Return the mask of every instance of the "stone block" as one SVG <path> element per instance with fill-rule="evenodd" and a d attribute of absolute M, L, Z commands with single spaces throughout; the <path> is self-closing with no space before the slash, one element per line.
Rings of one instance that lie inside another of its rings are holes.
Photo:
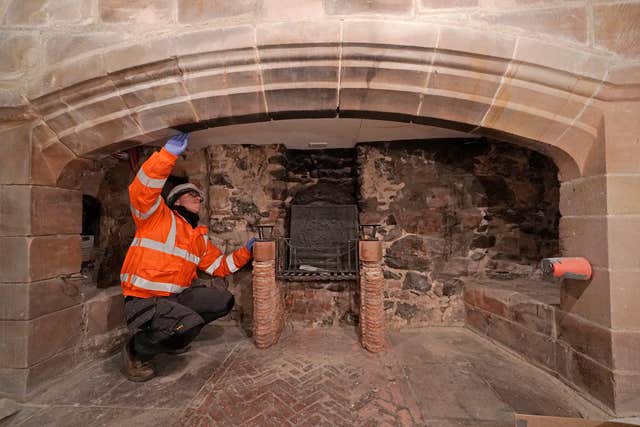
<path fill-rule="evenodd" d="M 607 217 L 608 233 L 608 244 L 609 268 L 626 269 L 640 271 L 640 256 L 637 255 L 638 242 L 640 242 L 640 218 L 636 215 L 610 215 Z"/>
<path fill-rule="evenodd" d="M 138 43 L 120 47 L 114 47 L 113 49 L 107 50 L 104 54 L 105 67 L 110 73 L 137 66 L 168 60 L 176 55 L 176 50 L 175 39 L 172 37 L 157 38 Z"/>
<path fill-rule="evenodd" d="M 68 59 L 94 51 L 98 51 L 103 49 L 108 46 L 114 45 L 119 43 L 125 39 L 124 33 L 114 32 L 98 32 L 96 33 L 83 33 L 82 35 L 68 34 L 56 34 L 47 39 L 45 47 L 47 64 L 52 65 Z"/>
<path fill-rule="evenodd" d="M 62 274 L 69 274 L 79 271 L 81 260 L 80 235 L 52 235 L 50 236 L 26 237 L 0 237 L 0 253 L 6 254 L 0 260 L 0 270 L 4 273 L 0 279 L 0 283 L 16 283 L 42 280 Z"/>
<path fill-rule="evenodd" d="M 607 267 L 609 263 L 608 249 L 606 244 L 602 243 L 608 241 L 607 218 L 603 217 L 561 217 L 559 227 L 559 234 L 562 256 L 569 256 L 586 257 L 594 267 Z"/>
<path fill-rule="evenodd" d="M 27 122 L 16 124 L 6 124 L 0 127 L 0 138 L 4 152 L 2 166 L 0 169 L 0 184 L 24 184 L 29 182 L 31 169 L 29 160 L 31 152 L 31 137 L 32 125 Z"/>
<path fill-rule="evenodd" d="M 428 276 L 420 274 L 413 272 L 407 272 L 404 280 L 402 285 L 402 289 L 422 294 L 427 292 L 432 289 L 432 284 L 428 277 Z M 360 255 L 362 259 L 363 254 L 361 250 Z"/>
<path fill-rule="evenodd" d="M 54 132 L 45 123 L 38 123 L 33 130 L 31 168 L 31 179 L 34 184 L 45 185 L 56 185 L 58 178 L 66 165 L 76 158 L 75 154 L 67 147 L 59 141 Z"/>
<path fill-rule="evenodd" d="M 509 63 L 507 59 L 503 58 L 489 56 L 469 55 L 457 51 L 437 50 L 433 62 L 433 66 L 434 74 L 443 69 L 445 73 L 456 73 L 459 75 L 464 75 L 471 79 L 480 80 L 489 78 L 501 80 L 502 76 L 506 73 Z"/>
<path fill-rule="evenodd" d="M 543 140 L 549 144 L 541 149 L 547 156 L 552 157 L 559 170 L 559 181 L 568 181 L 583 176 L 587 176 L 600 175 L 605 173 L 605 163 L 604 152 L 600 139 L 594 132 L 588 131 L 576 122 L 571 126 L 567 127 L 562 135 L 554 142 L 547 138 L 548 135 L 543 135 Z M 562 126 L 563 122 L 554 122 L 557 130 L 557 126 Z"/>
<path fill-rule="evenodd" d="M 79 192 L 51 187 L 35 186 L 0 186 L 0 236 L 10 236 L 81 233 L 81 226 L 82 198 Z"/>
<path fill-rule="evenodd" d="M 636 3 L 628 2 L 613 4 L 603 4 L 594 6 L 594 42 L 598 46 L 627 57 L 636 58 L 640 55 L 640 30 L 637 25 L 640 20 L 640 5 Z"/>
<path fill-rule="evenodd" d="M 86 337 L 89 338 L 104 334 L 120 327 L 125 326 L 124 319 L 124 300 L 120 288 L 111 288 L 103 292 L 85 303 L 84 309 L 87 321 Z"/>
<path fill-rule="evenodd" d="M 506 318 L 508 317 L 508 301 L 510 297 L 516 294 L 514 291 L 492 288 L 478 287 L 467 287 L 465 290 L 465 301 L 470 304 L 487 312 Z"/>
<path fill-rule="evenodd" d="M 21 107 L 27 104 L 24 94 L 26 93 L 26 82 L 21 80 L 13 80 L 11 81 L 5 81 L 0 84 L 0 107 L 9 107 L 8 109 L 4 109 L 2 116 L 10 119 L 17 118 L 23 119 L 25 111 Z"/>
<path fill-rule="evenodd" d="M 2 185 L 0 188 L 0 236 L 8 236 L 25 235 L 30 234 L 31 228 L 31 194 L 33 187 L 24 185 L 14 186 L 16 185 Z"/>
<path fill-rule="evenodd" d="M 640 375 L 640 330 L 630 331 L 619 331 L 613 330 L 611 331 L 613 362 L 613 368 L 617 371 L 622 371 L 633 372 Z"/>
<path fill-rule="evenodd" d="M 603 93 L 608 90 L 618 94 L 618 91 L 628 91 L 630 88 L 626 85 L 635 85 L 640 84 L 640 64 L 625 62 L 612 66 L 609 73 L 607 80 L 618 87 L 613 87 L 603 88 Z M 605 99 L 610 99 L 609 97 L 605 97 Z"/>
<path fill-rule="evenodd" d="M 335 21 L 304 21 L 302 22 L 293 22 L 258 25 L 256 29 L 256 41 L 258 47 L 273 46 L 279 46 L 299 44 L 318 44 L 322 43 L 322 45 L 332 44 L 336 46 L 340 43 L 340 23 Z M 312 51 L 306 54 L 314 54 Z"/>
<path fill-rule="evenodd" d="M 261 3 L 256 0 L 239 0 L 232 2 L 225 1 L 195 0 L 177 0 L 178 12 L 178 21 L 181 23 L 189 23 L 206 21 L 243 15 L 253 15 L 259 10 Z"/>
<path fill-rule="evenodd" d="M 41 53 L 40 39 L 37 36 L 29 34 L 18 34 L 14 33 L 0 32 L 0 55 L 3 59 L 0 63 L 0 72 L 5 80 L 19 79 L 32 69 L 37 62 Z"/>
<path fill-rule="evenodd" d="M 379 89 L 404 90 L 408 92 L 418 92 L 422 90 L 428 77 L 428 63 L 418 69 L 403 69 L 383 68 L 382 65 L 362 66 L 366 64 L 343 64 L 341 79 L 341 86 L 344 87 L 354 88 L 354 87 Z"/>
<path fill-rule="evenodd" d="M 640 108 L 640 101 L 633 102 L 623 102 L 609 103 L 603 108 L 605 117 L 604 128 L 604 138 L 606 142 L 605 151 L 604 155 L 606 159 L 606 170 L 608 174 L 619 173 L 628 173 L 637 174 L 640 160 L 640 146 L 635 143 L 637 135 L 640 131 L 640 124 L 637 119 L 637 112 Z"/>
<path fill-rule="evenodd" d="M 556 311 L 554 307 L 550 305 L 541 303 L 522 294 L 517 293 L 509 298 L 507 315 L 508 319 L 524 327 L 529 330 L 553 337 L 555 339 L 556 331 L 556 327 L 555 323 Z"/>
<path fill-rule="evenodd" d="M 563 312 L 559 312 L 557 317 L 558 339 L 564 342 L 573 348 L 573 350 L 581 353 L 609 368 L 613 370 L 612 347 L 612 341 L 611 330 L 583 319 L 578 316 Z"/>
<path fill-rule="evenodd" d="M 153 108 L 146 109 L 137 111 L 133 116 L 144 132 L 150 132 L 162 129 L 175 127 L 184 124 L 194 123 L 199 121 L 194 111 L 193 107 L 189 101 L 174 103 L 168 103 L 161 105 L 155 104 Z"/>
<path fill-rule="evenodd" d="M 637 416 L 640 405 L 640 373 L 636 372 L 630 373 L 615 372 L 615 412 L 617 417 L 628 417 Z"/>
<path fill-rule="evenodd" d="M 324 0 L 324 8 L 326 13 L 330 15 L 366 14 L 400 14 L 407 15 L 412 13 L 413 7 L 413 1 L 409 0 Z"/>
<path fill-rule="evenodd" d="M 420 11 L 427 11 L 432 9 L 453 8 L 470 8 L 478 6 L 478 0 L 420 0 Z"/>
<path fill-rule="evenodd" d="M 466 55 L 472 54 L 475 55 L 509 59 L 513 58 L 515 46 L 515 39 L 514 37 L 494 32 L 475 30 L 466 28 L 442 27 L 440 33 L 440 37 L 437 45 L 438 50 L 444 50 L 462 52 Z M 470 58 L 468 59 L 473 62 Z"/>
<path fill-rule="evenodd" d="M 523 81 L 518 74 L 517 67 L 512 67 L 516 70 L 513 72 L 511 67 L 508 72 L 509 78 L 505 78 L 496 94 L 495 102 L 500 104 L 517 105 L 522 109 L 533 114 L 547 113 L 553 114 L 573 120 L 582 112 L 588 99 L 581 100 L 584 102 L 571 101 L 571 93 L 567 91 L 560 91 L 546 86 L 542 87 L 538 84 Z"/>
<path fill-rule="evenodd" d="M 605 327 L 611 327 L 613 314 L 612 309 L 611 282 L 610 273 L 607 269 L 601 268 L 595 268 L 593 271 L 593 276 L 590 281 L 564 280 L 561 286 L 561 309 L 565 312 L 578 316 Z"/>
<path fill-rule="evenodd" d="M 398 90 L 378 90 L 359 88 L 349 88 L 343 86 L 340 91 L 340 111 L 367 111 L 372 112 L 372 118 L 384 116 L 384 113 L 415 115 L 420 104 L 420 95 L 413 92 Z"/>
<path fill-rule="evenodd" d="M 255 31 L 252 26 L 244 25 L 202 30 L 183 33 L 177 36 L 175 42 L 176 50 L 179 55 L 183 56 L 209 52 L 216 52 L 216 55 L 226 55 L 230 50 L 249 49 L 255 60 L 255 53 L 253 49 L 255 46 Z"/>
<path fill-rule="evenodd" d="M 638 286 L 638 276 L 640 272 L 631 270 L 612 269 L 608 271 L 611 292 L 610 293 L 610 304 L 602 304 L 606 307 L 610 307 L 611 327 L 615 329 L 640 330 L 640 310 L 638 305 L 640 304 L 640 286 Z"/>
<path fill-rule="evenodd" d="M 0 397 L 4 397 L 21 401 L 25 400 L 27 395 L 27 384 L 29 369 L 20 369 L 0 368 Z"/>
<path fill-rule="evenodd" d="M 100 0 L 99 7 L 100 18 L 107 23 L 124 23 L 147 24 L 154 24 L 158 22 L 162 22 L 166 24 L 173 22 L 173 4 L 171 0 L 145 0 L 133 2 L 126 0 Z"/>
<path fill-rule="evenodd" d="M 82 230 L 82 194 L 77 191 L 48 187 L 33 187 L 31 203 L 31 234 L 37 235 L 54 234 L 80 234 Z"/>
<path fill-rule="evenodd" d="M 114 120 L 92 122 L 86 123 L 83 128 L 71 133 L 65 135 L 61 137 L 61 141 L 78 155 L 94 156 L 99 157 L 107 153 L 102 152 L 106 150 L 109 154 L 123 148 L 113 145 L 116 143 L 125 142 L 131 138 L 145 133 L 140 128 L 134 117 L 128 114 L 123 116 L 112 119 Z M 133 143 L 128 146 L 135 146 L 139 144 Z"/>
<path fill-rule="evenodd" d="M 98 102 L 84 103 L 84 105 L 71 108 L 65 110 L 55 117 L 47 118 L 47 125 L 61 136 L 70 132 L 72 128 L 81 128 L 88 123 L 103 121 L 105 117 L 118 115 L 122 116 L 128 114 L 127 107 L 114 85 L 105 85 L 105 92 L 110 93 L 106 96 L 101 96 Z"/>
<path fill-rule="evenodd" d="M 45 385 L 62 372 L 67 372 L 78 363 L 73 350 L 65 350 L 43 361 L 28 368 L 22 369 L 0 368 L 0 396 L 4 396 L 21 401 L 26 401 L 39 392 Z"/>
<path fill-rule="evenodd" d="M 562 182 L 560 186 L 560 211 L 561 215 L 566 216 L 600 215 L 606 215 L 607 211 L 607 177 L 602 175 L 580 178 L 574 180 Z"/>
<path fill-rule="evenodd" d="M 555 369 L 556 358 L 555 351 L 555 341 L 550 337 L 546 335 L 536 333 L 521 326 L 505 319 L 469 305 L 466 305 L 466 314 L 467 324 L 484 335 L 499 342 L 515 351 L 526 358 L 549 369 Z"/>
<path fill-rule="evenodd" d="M 330 111 L 334 112 L 338 106 L 338 93 L 337 88 L 314 87 L 309 84 L 306 88 L 294 89 L 269 90 L 265 91 L 265 97 L 269 114 L 277 113 L 302 112 L 311 112 Z"/>
<path fill-rule="evenodd" d="M 570 125 L 557 116 L 551 117 L 540 110 L 536 104 L 538 100 L 532 99 L 529 105 L 532 108 L 523 109 L 518 105 L 510 102 L 506 99 L 497 97 L 481 123 L 483 127 L 498 130 L 510 134 L 514 134 L 527 139 L 550 143 L 562 135 L 568 127 Z"/>
<path fill-rule="evenodd" d="M 92 4 L 84 0 L 10 0 L 4 15 L 4 23 L 9 25 L 36 26 L 70 23 L 78 23 L 86 20 L 90 17 Z"/>
<path fill-rule="evenodd" d="M 444 95 L 433 93 L 429 90 L 423 97 L 419 112 L 417 113 L 421 116 L 462 123 L 472 125 L 480 125 L 488 110 L 490 105 L 484 102 L 489 100 L 475 100 L 470 96 L 471 99 L 466 99 L 466 94 L 460 94 L 460 96 Z"/>
<path fill-rule="evenodd" d="M 64 62 L 48 68 L 39 85 L 34 85 L 29 94 L 33 98 L 39 97 L 50 93 L 92 79 L 103 77 L 107 76 L 107 71 L 103 56 L 101 52 L 77 57 L 70 61 Z"/>
<path fill-rule="evenodd" d="M 249 92 L 236 94 L 216 96 L 207 95 L 206 97 L 192 98 L 192 103 L 200 120 L 213 120 L 238 118 L 243 116 L 266 117 L 266 109 L 265 105 L 264 94 L 260 92 Z"/>
<path fill-rule="evenodd" d="M 169 79 L 169 74 L 159 84 L 149 85 L 145 85 L 141 87 L 137 87 L 132 90 L 122 93 L 122 99 L 128 108 L 133 109 L 145 106 L 145 104 L 154 104 L 164 102 L 169 102 L 176 99 L 183 99 L 187 97 L 188 93 L 181 79 L 177 78 L 173 79 Z M 143 115 L 150 110 L 144 109 L 139 112 L 139 115 Z M 158 108 L 167 108 L 167 104 L 161 106 Z"/>
<path fill-rule="evenodd" d="M 608 61 L 602 57 L 586 51 L 544 42 L 540 40 L 531 38 L 520 38 L 518 44 L 518 48 L 514 56 L 516 60 L 531 64 L 535 64 L 535 68 L 541 71 L 539 67 L 544 67 L 578 76 L 583 76 L 600 81 L 606 74 Z"/>
<path fill-rule="evenodd" d="M 265 87 L 267 91 L 273 87 L 282 87 L 283 84 L 288 84 L 300 87 L 313 85 L 332 86 L 338 87 L 338 63 L 337 59 L 328 61 L 324 64 L 308 64 L 305 62 L 295 64 L 289 63 L 283 67 L 263 69 L 262 76 Z"/>
<path fill-rule="evenodd" d="M 288 20 L 292 21 L 309 19 L 320 20 L 325 18 L 323 4 L 323 0 L 307 0 L 303 2 L 296 0 L 261 0 L 262 6 L 260 13 L 262 20 L 270 21 L 277 20 Z"/>
<path fill-rule="evenodd" d="M 637 214 L 640 213 L 640 172 L 639 174 L 611 175 L 606 175 L 607 214 L 611 215 Z"/>
<path fill-rule="evenodd" d="M 3 297 L 0 301 L 0 320 L 30 320 L 54 312 L 79 304 L 83 298 L 79 289 L 81 285 L 80 280 L 56 278 L 37 282 L 4 284 L 0 284 L 0 293 Z"/>
<path fill-rule="evenodd" d="M 462 97 L 475 96 L 480 103 L 482 98 L 493 99 L 501 83 L 501 75 L 485 74 L 478 73 L 473 71 L 463 70 L 456 68 L 450 68 L 444 66 L 438 66 L 435 72 L 431 73 L 429 80 L 428 88 L 436 90 L 443 90 L 455 93 L 460 93 Z M 442 55 L 435 56 L 441 63 L 444 59 Z"/>
<path fill-rule="evenodd" d="M 6 334 L 0 344 L 2 348 L 0 352 L 0 366 L 8 368 L 27 368 L 50 357 L 63 350 L 70 348 L 79 341 L 81 330 L 81 306 L 75 306 L 28 321 L 0 321 L 0 326 Z"/>
<path fill-rule="evenodd" d="M 208 64 L 212 67 L 203 72 L 198 69 L 204 65 L 199 62 L 197 57 L 194 61 L 181 61 L 181 66 L 188 71 L 184 77 L 184 85 L 188 92 L 196 99 L 213 96 L 217 99 L 224 99 L 224 95 L 219 95 L 220 92 L 229 92 L 246 91 L 250 93 L 244 95 L 240 93 L 235 95 L 231 94 L 228 96 L 248 96 L 251 92 L 261 90 L 261 81 L 260 72 L 255 62 L 255 53 L 250 58 L 247 52 L 241 51 L 234 54 L 225 53 L 218 64 Z M 240 64 L 226 63 L 228 61 L 240 61 Z M 197 71 L 196 74 L 190 71 Z M 219 93 L 213 95 L 215 91 Z"/>
<path fill-rule="evenodd" d="M 10 368 L 23 368 L 28 366 L 29 338 L 31 331 L 31 326 L 28 321 L 11 322 L 5 321 L 0 321 L 0 327 L 3 333 L 0 343 L 0 366 Z"/>
<path fill-rule="evenodd" d="M 587 12 L 585 7 L 569 7 L 565 8 L 541 9 L 535 9 L 511 11 L 506 11 L 498 13 L 474 15 L 474 19 L 486 22 L 493 27 L 515 27 L 523 30 L 524 34 L 540 33 L 552 36 L 556 39 L 564 39 L 574 42 L 585 43 L 587 38 Z"/>
<path fill-rule="evenodd" d="M 357 21 L 345 21 L 343 25 L 342 41 L 345 45 L 345 48 L 352 44 L 370 44 L 395 45 L 404 49 L 408 47 L 431 48 L 435 48 L 438 35 L 438 30 L 434 26 L 426 25 L 420 23 L 389 21 L 374 21 L 361 20 Z M 419 55 L 418 50 L 413 50 L 414 53 Z"/>
<path fill-rule="evenodd" d="M 556 364 L 558 374 L 566 381 L 570 383 L 575 387 L 587 393 L 600 401 L 610 408 L 614 407 L 615 392 L 614 391 L 615 384 L 613 371 L 572 349 L 561 341 L 558 341 L 556 345 Z"/>

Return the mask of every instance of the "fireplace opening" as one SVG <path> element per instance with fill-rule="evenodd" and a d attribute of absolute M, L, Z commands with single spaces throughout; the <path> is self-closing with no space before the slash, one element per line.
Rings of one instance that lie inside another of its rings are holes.
<path fill-rule="evenodd" d="M 333 205 L 311 206 L 291 205 L 290 237 L 279 239 L 278 244 L 278 277 L 285 280 L 348 280 L 357 278 L 358 266 L 357 248 L 358 244 L 358 212 L 357 205 Z"/>
<path fill-rule="evenodd" d="M 359 210 L 357 198 L 357 179 L 354 149 L 325 149 L 321 150 L 286 150 L 282 153 L 286 159 L 283 179 L 287 182 L 286 224 L 284 236 L 277 241 L 277 277 L 282 280 L 312 282 L 353 280 L 357 278 L 358 267 L 357 251 Z"/>

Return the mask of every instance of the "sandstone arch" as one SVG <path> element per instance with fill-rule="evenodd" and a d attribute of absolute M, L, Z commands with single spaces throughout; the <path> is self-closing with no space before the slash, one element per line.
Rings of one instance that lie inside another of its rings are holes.
<path fill-rule="evenodd" d="M 112 144 L 140 144 L 161 137 L 165 128 L 196 124 L 187 128 L 200 128 L 232 123 L 302 117 L 352 117 L 385 118 L 462 129 L 472 133 L 493 135 L 538 149 L 556 159 L 564 179 L 576 178 L 597 165 L 589 163 L 589 154 L 597 145 L 602 103 L 620 97 L 606 80 L 609 65 L 606 58 L 572 48 L 546 45 L 538 40 L 457 29 L 452 27 L 395 22 L 348 21 L 323 23 L 272 24 L 261 26 L 241 26 L 181 33 L 178 37 L 161 38 L 72 59 L 48 73 L 30 105 L 41 120 L 34 132 L 47 135 L 47 146 L 62 144 L 57 150 L 72 156 L 96 156 L 116 149 Z"/>

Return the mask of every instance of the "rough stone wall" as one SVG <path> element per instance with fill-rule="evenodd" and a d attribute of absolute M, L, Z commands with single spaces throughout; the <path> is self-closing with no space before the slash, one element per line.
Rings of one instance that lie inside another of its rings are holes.
<path fill-rule="evenodd" d="M 366 144 L 358 146 L 360 186 L 361 223 L 380 223 L 380 233 L 384 241 L 386 286 L 385 301 L 386 316 L 391 325 L 418 324 L 459 324 L 463 322 L 462 288 L 465 278 L 476 276 L 503 279 L 539 276 L 536 266 L 541 257 L 556 255 L 558 251 L 558 193 L 557 170 L 550 160 L 534 152 L 506 144 L 459 140 L 457 141 Z"/>
<path fill-rule="evenodd" d="M 282 146 L 219 145 L 206 149 L 209 168 L 209 222 L 212 241 L 222 249 L 230 250 L 242 244 L 251 236 L 256 235 L 258 224 L 275 224 L 275 236 L 288 236 L 288 212 L 292 203 L 306 204 L 313 203 L 356 203 L 355 188 L 354 150 L 332 150 L 310 151 L 287 150 Z M 352 303 L 355 297 L 355 282 L 325 283 L 307 283 L 281 282 L 285 292 L 286 316 L 287 321 L 299 322 L 309 326 L 334 325 L 341 323 L 353 323 L 358 311 L 357 304 Z M 236 306 L 229 318 L 234 321 L 241 321 L 246 330 L 250 330 L 252 311 L 250 270 L 244 269 L 225 280 L 215 279 L 217 283 L 228 288 L 236 296 Z"/>
<path fill-rule="evenodd" d="M 208 190 L 208 211 L 206 215 L 209 221 L 210 238 L 221 250 L 228 253 L 245 243 L 248 239 L 256 234 L 256 226 L 262 222 L 276 224 L 281 231 L 284 213 L 283 204 L 286 192 L 286 185 L 277 179 L 283 169 L 280 163 L 280 146 L 271 146 L 216 145 L 205 149 L 206 163 L 209 171 Z M 228 320 L 241 323 L 246 332 L 251 332 L 253 308 L 250 267 L 246 267 L 228 278 L 212 280 L 219 286 L 227 287 L 235 296 L 236 304 Z M 207 280 L 206 275 L 201 275 L 202 279 Z"/>

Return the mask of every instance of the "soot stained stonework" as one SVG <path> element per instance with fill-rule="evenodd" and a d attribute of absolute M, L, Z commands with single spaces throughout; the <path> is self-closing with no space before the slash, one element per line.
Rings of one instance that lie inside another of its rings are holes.
<path fill-rule="evenodd" d="M 213 242 L 229 251 L 254 235 L 258 224 L 276 224 L 275 236 L 289 236 L 289 215 L 291 205 L 320 206 L 331 204 L 358 204 L 360 223 L 378 223 L 382 225 L 378 237 L 384 241 L 385 313 L 389 326 L 461 324 L 464 316 L 461 295 L 464 281 L 472 277 L 503 279 L 537 277 L 539 258 L 558 254 L 558 193 L 557 170 L 550 160 L 534 152 L 506 144 L 481 140 L 451 140 L 360 144 L 356 149 L 334 150 L 288 150 L 282 146 L 215 145 L 197 155 L 179 160 L 176 171 L 207 186 L 207 213 Z M 357 321 L 359 295 L 352 283 L 318 283 L 290 284 L 286 306 L 288 319 L 323 326 Z M 237 305 L 230 319 L 243 322 L 250 330 L 251 314 L 250 274 L 243 271 L 225 284 L 236 296 Z"/>
<path fill-rule="evenodd" d="M 530 278 L 539 277 L 538 263 L 541 258 L 558 254 L 558 192 L 557 169 L 551 160 L 537 153 L 508 144 L 478 139 L 468 140 L 418 141 L 360 144 L 357 151 L 358 167 L 360 222 L 381 224 L 380 234 L 385 243 L 386 306 L 397 310 L 386 310 L 387 320 L 392 324 L 460 324 L 463 319 L 461 296 L 464 278 L 485 277 L 496 279 Z"/>
<path fill-rule="evenodd" d="M 209 222 L 212 239 L 222 248 L 242 244 L 244 239 L 256 233 L 256 226 L 260 224 L 274 224 L 274 236 L 290 236 L 289 224 L 291 205 L 316 206 L 337 205 L 355 205 L 357 201 L 357 186 L 354 149 L 319 150 L 315 151 L 289 150 L 282 146 L 217 145 L 206 148 L 206 153 L 209 172 Z M 357 304 L 353 303 L 355 282 L 328 283 L 284 284 L 288 297 L 285 301 L 287 319 L 311 325 L 325 326 L 353 322 L 357 319 Z M 228 287 L 236 296 L 236 305 L 231 317 L 248 325 L 251 317 L 250 282 L 243 280 L 229 280 Z M 238 298 L 238 294 L 248 294 L 249 298 Z"/>

